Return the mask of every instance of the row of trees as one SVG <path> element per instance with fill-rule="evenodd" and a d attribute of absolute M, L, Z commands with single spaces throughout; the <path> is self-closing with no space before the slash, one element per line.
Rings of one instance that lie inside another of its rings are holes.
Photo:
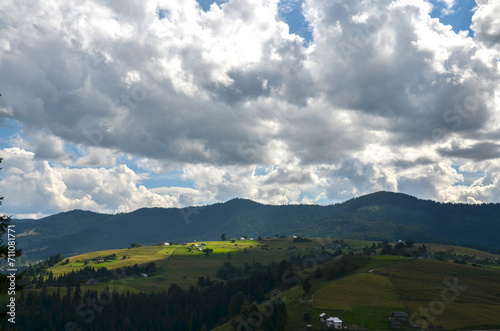
<path fill-rule="evenodd" d="M 94 279 L 100 281 L 110 281 L 111 279 L 115 279 L 138 276 L 143 273 L 150 275 L 154 273 L 156 268 L 156 264 L 153 261 L 143 266 L 138 266 L 138 264 L 117 269 L 109 270 L 105 267 L 98 268 L 96 269 L 90 266 L 86 266 L 79 270 L 73 270 L 57 277 L 56 277 L 52 271 L 42 271 L 37 273 L 38 265 L 30 268 L 26 271 L 21 282 L 26 288 L 42 288 L 46 286 L 53 286 L 62 287 L 67 286 L 74 287 L 81 283 L 85 283 L 90 279 Z M 42 265 L 46 265 L 45 261 Z"/>

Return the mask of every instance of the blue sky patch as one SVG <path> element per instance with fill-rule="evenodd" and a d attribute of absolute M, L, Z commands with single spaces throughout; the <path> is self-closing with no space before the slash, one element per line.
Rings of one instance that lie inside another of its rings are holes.
<path fill-rule="evenodd" d="M 281 1 L 278 6 L 280 15 L 285 22 L 289 25 L 289 32 L 292 34 L 296 34 L 304 38 L 306 42 L 311 42 L 313 39 L 312 30 L 305 18 L 302 12 L 302 5 L 303 1 L 297 0 L 289 0 L 287 1 Z"/>
<path fill-rule="evenodd" d="M 210 7 L 214 2 L 218 4 L 219 5 L 228 1 L 220 0 L 215 1 L 213 0 L 197 0 L 197 1 L 200 6 L 202 10 L 206 12 L 210 10 Z"/>
<path fill-rule="evenodd" d="M 156 175 L 149 179 L 141 180 L 141 184 L 151 189 L 153 188 L 170 187 L 175 187 L 194 188 L 194 182 L 191 180 L 185 180 L 181 177 L 183 173 L 182 171 L 173 171 L 166 175 Z"/>
<path fill-rule="evenodd" d="M 439 18 L 442 23 L 448 25 L 452 26 L 453 31 L 457 33 L 462 30 L 469 31 L 469 35 L 473 37 L 474 33 L 470 27 L 472 18 L 474 13 L 473 9 L 477 6 L 475 0 L 465 0 L 457 1 L 453 9 L 453 13 L 447 15 L 443 14 L 443 10 L 447 6 L 442 2 L 434 0 L 429 1 L 434 5 L 434 10 L 430 13 L 431 17 L 435 18 Z"/>
<path fill-rule="evenodd" d="M 254 175 L 257 176 L 264 176 L 268 174 L 267 170 L 266 172 L 266 167 L 264 167 L 258 166 L 260 167 L 256 167 L 256 169 L 254 171 Z"/>
<path fill-rule="evenodd" d="M 159 20 L 162 20 L 168 17 L 170 13 L 170 11 L 166 9 L 159 8 L 157 9 L 158 15 Z"/>

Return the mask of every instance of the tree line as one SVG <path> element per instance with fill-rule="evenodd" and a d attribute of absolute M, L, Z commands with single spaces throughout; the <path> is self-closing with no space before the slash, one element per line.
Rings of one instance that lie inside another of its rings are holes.
<path fill-rule="evenodd" d="M 87 282 L 88 280 L 93 279 L 100 281 L 109 281 L 113 279 L 138 276 L 142 274 L 154 274 L 156 267 L 156 263 L 152 262 L 140 267 L 137 263 L 133 266 L 128 266 L 112 270 L 108 270 L 106 267 L 94 268 L 90 266 L 86 266 L 81 269 L 68 272 L 58 276 L 55 276 L 53 272 L 44 267 L 48 265 L 47 261 L 52 260 L 52 256 L 50 259 L 42 263 L 41 266 L 36 265 L 26 270 L 21 282 L 26 288 L 40 288 L 50 286 L 62 287 L 67 286 L 74 287 L 78 284 Z"/>

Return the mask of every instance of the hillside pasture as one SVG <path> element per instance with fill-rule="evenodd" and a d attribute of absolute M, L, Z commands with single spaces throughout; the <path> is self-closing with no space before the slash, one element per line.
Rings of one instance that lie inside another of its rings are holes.
<path fill-rule="evenodd" d="M 54 274 L 56 276 L 70 272 L 79 270 L 86 266 L 90 266 L 96 268 L 106 267 L 107 269 L 111 270 L 127 266 L 132 266 L 137 263 L 139 265 L 145 265 L 151 262 L 156 263 L 157 267 L 161 267 L 176 249 L 172 247 L 152 246 L 148 246 L 144 247 L 101 251 L 84 254 L 68 258 L 69 263 L 65 264 L 65 259 L 50 269 Z M 97 259 L 100 257 L 110 256 L 116 253 L 117 259 L 110 262 L 89 261 L 86 265 L 85 261 Z"/>
<path fill-rule="evenodd" d="M 462 255 L 475 256 L 481 258 L 500 258 L 500 256 L 495 254 L 474 249 L 465 247 L 440 244 L 425 244 L 429 253 L 438 252 L 448 252 L 450 251 L 458 255 Z"/>
<path fill-rule="evenodd" d="M 473 267 L 422 259 L 401 264 L 378 268 L 373 272 L 390 278 L 395 286 L 405 299 L 411 314 L 421 326 L 441 326 L 447 329 L 470 328 L 482 326 L 495 327 L 500 327 L 500 273 L 495 270 Z"/>
<path fill-rule="evenodd" d="M 197 284 L 198 278 L 208 276 L 215 280 L 217 271 L 222 264 L 227 261 L 237 267 L 242 267 L 246 264 L 260 263 L 266 265 L 272 262 L 279 262 L 288 258 L 293 254 L 308 255 L 314 253 L 314 249 L 320 246 L 323 241 L 299 242 L 294 243 L 291 239 L 277 238 L 259 241 L 255 240 L 217 241 L 207 241 L 187 243 L 183 245 L 163 246 L 146 246 L 134 248 L 101 251 L 84 254 L 68 258 L 70 263 L 65 264 L 65 259 L 50 269 L 56 276 L 81 269 L 88 265 L 95 268 L 105 267 L 110 270 L 137 264 L 143 266 L 153 261 L 157 267 L 155 274 L 147 278 L 129 278 L 125 280 L 127 285 L 120 288 L 132 288 L 146 292 L 166 290 L 174 283 L 186 289 Z M 110 262 L 86 261 L 112 255 L 116 254 L 117 259 Z M 208 254 L 197 249 L 211 249 L 214 251 Z M 84 286 L 93 289 L 93 286 Z"/>

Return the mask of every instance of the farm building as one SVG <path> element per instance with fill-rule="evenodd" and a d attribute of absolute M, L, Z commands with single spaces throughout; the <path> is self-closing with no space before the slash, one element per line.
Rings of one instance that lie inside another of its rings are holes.
<path fill-rule="evenodd" d="M 394 311 L 393 311 L 392 315 L 392 319 L 397 320 L 407 320 L 408 318 L 408 316 L 406 312 Z"/>
<path fill-rule="evenodd" d="M 336 329 L 342 329 L 342 320 L 341 320 L 337 317 L 330 317 L 325 313 L 323 313 L 319 315 L 319 319 L 322 324 L 328 327 L 330 327 Z"/>
<path fill-rule="evenodd" d="M 321 313 L 319 316 L 319 318 L 320 322 L 324 325 L 326 325 L 326 320 L 330 317 L 325 313 Z"/>
<path fill-rule="evenodd" d="M 87 282 L 87 284 L 96 286 L 99 283 L 98 280 L 94 279 L 89 279 Z"/>
<path fill-rule="evenodd" d="M 326 320 L 326 326 L 328 327 L 332 327 L 335 329 L 342 329 L 342 320 L 341 320 L 337 317 L 331 317 Z"/>

